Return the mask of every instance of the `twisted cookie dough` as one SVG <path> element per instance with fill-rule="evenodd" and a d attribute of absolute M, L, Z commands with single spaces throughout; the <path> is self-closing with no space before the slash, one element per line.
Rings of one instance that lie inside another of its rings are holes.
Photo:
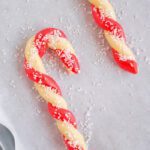
<path fill-rule="evenodd" d="M 25 61 L 24 65 L 27 76 L 34 82 L 35 87 L 39 93 L 45 100 L 48 104 L 48 108 L 49 112 L 56 121 L 58 129 L 63 136 L 66 145 L 68 149 L 69 150 L 87 150 L 84 140 L 83 136 L 78 132 L 77 127 L 76 121 L 74 115 L 68 110 L 66 102 L 62 96 L 61 90 L 60 89 L 58 85 L 50 76 L 46 75 L 46 71 L 43 64 L 41 59 L 42 57 L 45 53 L 48 48 L 49 48 L 55 51 L 63 63 L 70 72 L 75 73 L 75 74 L 79 72 L 80 68 L 79 66 L 78 59 L 76 58 L 74 50 L 71 45 L 66 38 L 65 34 L 61 31 L 57 29 L 53 28 L 48 28 L 41 31 L 31 38 L 27 43 L 25 50 Z"/>
<path fill-rule="evenodd" d="M 136 60 L 134 56 L 134 55 L 130 49 L 126 44 L 126 38 L 122 27 L 117 21 L 115 13 L 113 8 L 109 2 L 108 0 L 89 0 L 89 1 L 92 5 L 92 13 L 95 20 L 98 25 L 104 29 L 104 34 L 109 44 L 112 48 L 112 50 L 114 58 L 120 67 L 128 72 L 136 74 L 138 72 L 138 68 Z"/>

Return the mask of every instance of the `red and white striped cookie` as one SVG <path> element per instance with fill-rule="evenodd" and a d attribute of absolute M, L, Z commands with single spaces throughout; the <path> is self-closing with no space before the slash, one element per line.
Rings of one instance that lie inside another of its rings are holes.
<path fill-rule="evenodd" d="M 125 70 L 129 72 L 134 74 L 138 73 L 138 66 L 134 55 L 130 48 L 127 46 L 126 42 L 126 38 L 122 27 L 117 21 L 116 16 L 114 10 L 112 6 L 108 0 L 89 0 L 89 1 L 92 5 L 92 13 L 94 18 L 96 22 L 100 27 L 104 29 L 104 34 L 109 44 L 112 48 L 113 55 L 115 60 L 120 67 Z"/>
<path fill-rule="evenodd" d="M 48 104 L 48 108 L 49 112 L 56 121 L 58 129 L 63 136 L 66 145 L 68 149 L 69 150 L 85 150 L 87 149 L 84 140 L 83 136 L 78 132 L 77 127 L 76 119 L 75 118 L 71 111 L 68 110 L 67 104 L 63 97 L 62 98 L 62 93 L 58 85 L 54 79 L 46 74 L 46 71 L 42 62 L 42 57 L 45 53 L 48 48 L 49 48 L 55 51 L 61 60 L 68 70 L 70 72 L 77 74 L 80 70 L 79 64 L 73 48 L 70 43 L 67 39 L 65 35 L 61 30 L 53 28 L 48 28 L 41 31 L 31 38 L 27 43 L 25 50 L 25 58 L 24 67 L 27 75 L 29 79 L 31 79 L 34 83 L 35 87 L 39 93 L 44 99 Z"/>

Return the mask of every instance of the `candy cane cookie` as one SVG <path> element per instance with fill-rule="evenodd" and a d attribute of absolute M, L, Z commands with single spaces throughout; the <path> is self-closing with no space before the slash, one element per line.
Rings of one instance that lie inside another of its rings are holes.
<path fill-rule="evenodd" d="M 138 66 L 134 55 L 130 48 L 128 47 L 126 43 L 126 39 L 124 31 L 122 27 L 117 21 L 116 16 L 114 10 L 112 6 L 108 0 L 89 0 L 89 1 L 92 5 L 92 12 L 94 19 L 99 26 L 104 29 L 104 33 L 105 37 L 109 44 L 112 48 L 113 55 L 115 60 L 120 67 L 125 70 L 129 72 L 134 74 L 138 73 Z"/>
<path fill-rule="evenodd" d="M 57 126 L 60 132 L 63 136 L 63 138 L 68 149 L 69 150 L 87 150 L 85 142 L 83 137 L 79 132 L 77 129 L 77 125 L 76 120 L 74 116 L 71 111 L 68 110 L 67 104 L 62 95 L 62 93 L 59 86 L 54 79 L 46 74 L 46 71 L 42 62 L 42 58 L 48 48 L 54 50 L 62 62 L 68 70 L 70 72 L 77 74 L 80 70 L 80 69 L 77 57 L 76 58 L 75 52 L 69 41 L 68 41 L 66 36 L 61 30 L 53 28 L 48 28 L 41 31 L 34 36 L 30 38 L 28 42 L 27 43 L 25 50 L 25 58 L 24 65 L 25 71 L 29 79 L 33 81 L 36 89 L 44 100 L 48 103 L 48 109 L 50 114 L 56 121 Z"/>

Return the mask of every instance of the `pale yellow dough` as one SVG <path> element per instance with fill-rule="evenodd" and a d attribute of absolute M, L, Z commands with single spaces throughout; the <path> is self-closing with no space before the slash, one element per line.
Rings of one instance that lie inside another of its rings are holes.
<path fill-rule="evenodd" d="M 95 6 L 97 7 L 95 8 L 98 8 L 102 10 L 105 15 L 106 16 L 114 19 L 115 20 L 116 20 L 116 16 L 113 8 L 111 4 L 106 0 L 89 0 L 89 2 Z"/>

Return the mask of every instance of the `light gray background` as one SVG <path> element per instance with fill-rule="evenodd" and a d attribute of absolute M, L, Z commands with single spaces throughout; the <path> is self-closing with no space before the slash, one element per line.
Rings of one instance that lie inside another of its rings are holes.
<path fill-rule="evenodd" d="M 116 65 L 111 54 L 111 50 L 104 39 L 101 29 L 97 27 L 91 15 L 90 4 L 85 0 L 0 0 L 0 121 L 11 129 L 15 136 L 17 150 L 65 150 L 65 147 L 59 134 L 54 121 L 47 113 L 47 106 L 39 96 L 33 89 L 33 83 L 26 78 L 23 68 L 23 55 L 26 41 L 39 30 L 46 27 L 54 27 L 62 29 L 67 35 L 74 47 L 79 58 L 81 67 L 81 74 L 74 76 L 68 75 L 60 62 L 55 57 L 53 53 L 47 53 L 44 59 L 45 65 L 49 74 L 53 76 L 59 84 L 63 92 L 65 98 L 76 117 L 79 125 L 79 129 L 84 135 L 90 149 L 93 150 L 99 149 L 104 150 L 150 150 L 150 55 L 150 9 L 150 0 L 145 0 L 141 1 L 133 0 L 128 1 L 124 0 L 111 0 L 117 14 L 118 19 L 123 26 L 127 37 L 128 43 L 136 55 L 139 65 L 140 71 L 138 75 L 133 75 L 123 71 Z"/>

